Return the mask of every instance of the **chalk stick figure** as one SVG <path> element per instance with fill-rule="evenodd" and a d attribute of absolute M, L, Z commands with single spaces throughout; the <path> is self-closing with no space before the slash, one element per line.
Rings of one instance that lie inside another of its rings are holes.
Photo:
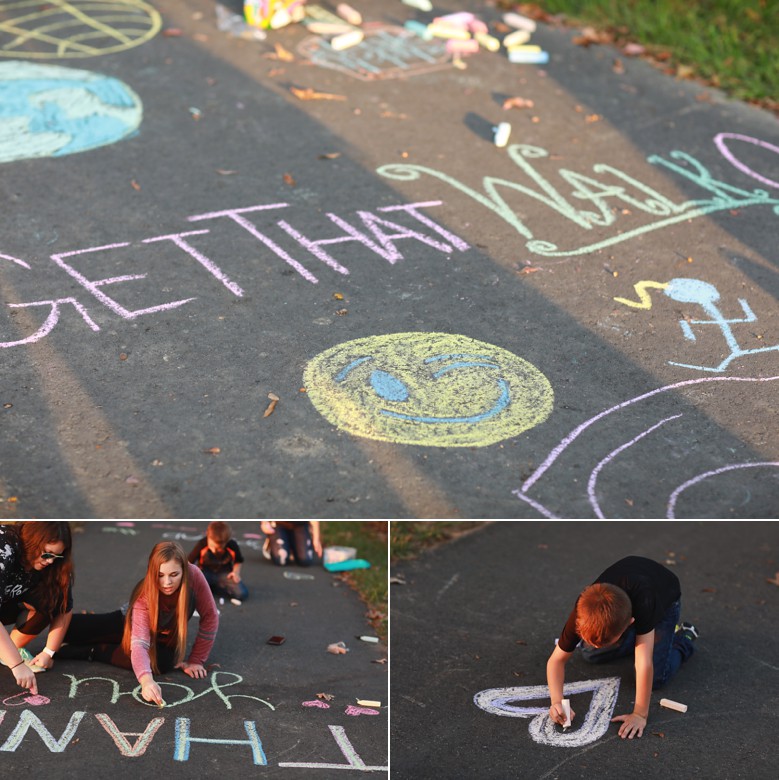
<path fill-rule="evenodd" d="M 745 318 L 727 319 L 716 304 L 720 299 L 720 293 L 714 285 L 697 279 L 683 278 L 676 278 L 667 283 L 645 281 L 639 282 L 634 286 L 641 302 L 620 298 L 613 299 L 636 308 L 651 308 L 651 301 L 646 291 L 646 287 L 656 287 L 664 290 L 665 295 L 673 300 L 683 303 L 694 303 L 700 305 L 710 319 L 688 320 L 683 319 L 679 321 L 685 339 L 695 342 L 696 338 L 692 325 L 718 325 L 731 353 L 716 366 L 705 366 L 668 361 L 669 364 L 708 372 L 723 372 L 732 361 L 739 357 L 764 352 L 779 350 L 779 344 L 759 348 L 745 349 L 740 346 L 730 325 L 753 322 L 758 319 L 745 299 L 738 298 Z"/>

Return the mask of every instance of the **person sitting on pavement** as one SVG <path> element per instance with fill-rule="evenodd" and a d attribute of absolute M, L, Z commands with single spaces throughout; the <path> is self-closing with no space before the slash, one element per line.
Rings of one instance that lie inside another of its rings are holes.
<path fill-rule="evenodd" d="M 287 566 L 293 559 L 299 566 L 308 567 L 322 558 L 322 549 L 320 525 L 320 521 L 262 521 L 262 529 L 266 536 L 271 558 L 276 565 Z"/>
<path fill-rule="evenodd" d="M 661 687 L 673 678 L 681 666 L 694 652 L 694 642 L 698 635 L 696 628 L 688 623 L 680 623 L 681 591 L 679 580 L 673 572 L 651 559 L 631 555 L 618 561 L 608 568 L 589 586 L 583 590 L 547 663 L 547 678 L 551 701 L 549 716 L 556 724 L 565 725 L 566 719 L 562 706 L 565 665 L 581 641 L 583 658 L 590 663 L 603 663 L 635 653 L 636 693 L 633 713 L 614 717 L 611 722 L 621 722 L 618 735 L 623 738 L 641 737 L 647 723 L 651 691 Z M 576 714 L 571 710 L 571 721 Z"/>
<path fill-rule="evenodd" d="M 141 693 L 144 700 L 160 705 L 164 704 L 159 684 L 154 679 L 154 674 L 165 674 L 177 667 L 191 678 L 204 678 L 207 674 L 205 664 L 215 641 L 219 622 L 218 611 L 212 594 L 204 575 L 195 565 L 188 563 L 184 551 L 177 542 L 166 541 L 156 544 L 149 557 L 146 576 L 134 587 L 126 614 L 124 609 L 104 614 L 74 614 L 60 657 L 96 661 L 133 670 L 142 688 Z M 187 644 L 188 622 L 197 610 L 199 617 L 198 632 L 189 656 L 184 660 Z"/>
<path fill-rule="evenodd" d="M 0 661 L 11 670 L 18 685 L 37 695 L 36 673 L 52 668 L 54 655 L 60 649 L 71 620 L 73 603 L 72 594 L 73 571 L 71 530 L 67 522 L 24 521 L 18 523 L 0 525 Z M 44 649 L 34 657 L 25 647 L 48 626 L 49 630 Z M 16 624 L 9 635 L 5 627 L 9 624 Z"/>
<path fill-rule="evenodd" d="M 219 521 L 209 523 L 206 536 L 199 541 L 189 554 L 188 561 L 197 566 L 203 573 L 214 595 L 220 597 L 225 597 L 243 602 L 248 596 L 248 589 L 242 581 L 240 574 L 244 560 L 239 545 L 232 536 L 232 529 L 228 523 Z"/>

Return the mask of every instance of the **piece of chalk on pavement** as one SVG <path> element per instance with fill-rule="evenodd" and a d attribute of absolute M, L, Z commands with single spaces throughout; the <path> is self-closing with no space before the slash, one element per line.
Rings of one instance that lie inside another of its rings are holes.
<path fill-rule="evenodd" d="M 404 23 L 404 28 L 418 36 L 424 40 L 432 40 L 433 36 L 428 30 L 427 24 L 414 20 L 409 20 Z"/>
<path fill-rule="evenodd" d="M 401 0 L 406 5 L 415 8 L 424 12 L 428 12 L 432 11 L 433 6 L 431 0 Z"/>
<path fill-rule="evenodd" d="M 478 52 L 480 49 L 479 42 L 473 39 L 465 40 L 448 39 L 446 42 L 446 51 L 453 54 L 472 54 Z"/>
<path fill-rule="evenodd" d="M 507 13 L 503 15 L 503 21 L 508 25 L 517 29 L 522 29 L 530 32 L 534 32 L 537 26 L 535 21 L 516 13 Z"/>
<path fill-rule="evenodd" d="M 370 636 L 364 636 L 366 635 L 358 637 L 360 640 L 366 642 L 372 643 L 376 643 L 380 642 L 378 637 Z"/>
<path fill-rule="evenodd" d="M 663 707 L 684 713 L 687 712 L 688 706 L 684 704 L 667 699 L 661 699 L 659 703 L 661 707 Z"/>
<path fill-rule="evenodd" d="M 376 707 L 381 708 L 381 701 L 365 700 L 357 700 L 357 704 L 361 706 L 372 707 Z"/>
<path fill-rule="evenodd" d="M 487 33 L 475 32 L 474 37 L 481 46 L 492 52 L 497 52 L 500 48 L 501 44 L 499 40 Z"/>
<path fill-rule="evenodd" d="M 508 52 L 508 59 L 511 63 L 518 64 L 546 64 L 549 60 L 549 53 L 544 51 L 539 52 L 529 51 L 523 51 L 520 49 L 515 49 Z"/>
<path fill-rule="evenodd" d="M 571 716 L 570 699 L 563 699 L 561 703 L 565 717 L 565 721 L 562 728 L 566 729 L 571 726 Z"/>
<path fill-rule="evenodd" d="M 531 39 L 531 34 L 525 30 L 517 30 L 517 31 L 510 33 L 503 38 L 503 44 L 507 49 L 527 43 Z"/>
<path fill-rule="evenodd" d="M 330 45 L 333 50 L 340 51 L 360 44 L 364 39 L 364 33 L 360 29 L 356 29 L 350 32 L 341 34 L 336 36 L 330 40 Z"/>
<path fill-rule="evenodd" d="M 511 131 L 511 124 L 507 122 L 501 122 L 495 129 L 494 143 L 496 147 L 505 147 L 508 141 Z"/>
<path fill-rule="evenodd" d="M 345 3 L 340 3 L 336 9 L 336 13 L 342 18 L 352 25 L 358 26 L 362 24 L 362 15 L 356 10 L 347 4 Z"/>

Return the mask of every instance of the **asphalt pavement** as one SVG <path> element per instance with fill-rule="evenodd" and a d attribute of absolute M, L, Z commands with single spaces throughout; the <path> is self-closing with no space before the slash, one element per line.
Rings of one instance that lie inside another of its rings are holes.
<path fill-rule="evenodd" d="M 386 645 L 357 640 L 358 635 L 375 635 L 365 616 L 366 609 L 353 590 L 320 566 L 278 568 L 262 556 L 259 523 L 237 522 L 232 525 L 246 561 L 241 572 L 250 596 L 241 606 L 218 602 L 220 625 L 205 679 L 194 680 L 179 672 L 158 676 L 167 706 L 161 709 L 142 701 L 133 672 L 98 663 L 55 658 L 54 668 L 38 675 L 38 698 L 17 690 L 7 671 L 0 674 L 0 766 L 3 776 L 150 778 L 232 777 L 341 778 L 345 770 L 386 777 L 388 750 L 388 673 Z M 75 611 L 112 611 L 128 600 L 132 587 L 144 575 L 149 552 L 162 539 L 178 539 L 187 553 L 205 531 L 206 523 L 122 523 L 100 521 L 78 524 L 84 530 L 73 537 L 76 568 Z M 343 641 L 349 652 L 337 655 L 327 652 L 327 646 Z M 281 646 L 265 644 L 273 634 L 287 637 Z M 309 574 L 313 579 L 289 580 L 284 573 Z M 380 702 L 380 706 L 359 706 L 356 700 Z M 197 617 L 190 621 L 191 637 L 196 631 Z M 43 645 L 37 639 L 32 647 L 37 653 Z"/>
<path fill-rule="evenodd" d="M 400 780 L 428 778 L 521 778 L 569 780 L 573 778 L 690 777 L 717 780 L 763 780 L 775 776 L 773 736 L 779 723 L 770 691 L 776 689 L 779 661 L 773 637 L 778 597 L 779 529 L 775 523 L 629 522 L 494 522 L 410 561 L 394 564 L 391 575 L 406 582 L 392 586 L 392 695 L 391 776 Z M 616 560 L 632 554 L 653 558 L 672 569 L 682 584 L 682 617 L 700 630 L 695 652 L 668 685 L 652 694 L 648 724 L 641 739 L 621 740 L 608 716 L 630 712 L 636 689 L 632 658 L 601 665 L 588 665 L 577 651 L 566 666 L 566 689 L 577 717 L 567 733 L 547 721 L 546 661 L 580 591 Z M 688 706 L 685 713 L 659 706 L 662 697 Z"/>
<path fill-rule="evenodd" d="M 495 3 L 451 1 L 424 12 L 396 0 L 352 3 L 363 14 L 363 43 L 340 50 L 299 22 L 267 33 L 264 41 L 241 38 L 224 29 L 210 0 L 115 1 L 113 11 L 75 1 L 53 10 L 0 2 L 0 87 L 8 98 L 0 115 L 0 518 L 460 517 L 465 518 L 776 518 L 779 508 L 776 386 L 779 379 L 779 329 L 776 224 L 779 201 L 779 131 L 775 116 L 604 46 L 576 46 L 577 30 L 540 24 L 529 41 L 550 54 L 547 64 L 519 64 L 486 49 L 455 59 L 443 39 L 422 40 L 403 26 L 455 11 L 471 11 L 499 41 L 509 32 Z M 494 143 L 501 122 L 512 126 L 506 147 Z"/>

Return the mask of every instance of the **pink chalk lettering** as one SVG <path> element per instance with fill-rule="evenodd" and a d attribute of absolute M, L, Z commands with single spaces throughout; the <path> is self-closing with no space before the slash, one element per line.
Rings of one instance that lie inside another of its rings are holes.
<path fill-rule="evenodd" d="M 183 238 L 193 235 L 199 235 L 209 233 L 208 229 L 166 235 L 145 239 L 141 243 L 151 243 L 165 240 L 169 240 L 188 254 L 217 279 L 231 292 L 238 297 L 243 297 L 243 291 L 241 287 L 229 279 L 229 277 L 214 263 L 207 257 L 192 246 Z"/>
<path fill-rule="evenodd" d="M 262 205 L 226 210 L 191 216 L 186 219 L 193 222 L 222 217 L 227 217 L 243 228 L 269 248 L 308 281 L 314 284 L 318 283 L 318 279 L 297 261 L 293 258 L 267 236 L 261 232 L 241 214 L 264 210 L 288 207 L 288 203 L 278 203 L 276 204 Z"/>
<path fill-rule="evenodd" d="M 282 220 L 276 223 L 293 238 L 322 262 L 329 266 L 341 274 L 348 275 L 349 271 L 326 252 L 320 248 L 321 245 L 326 244 L 342 243 L 348 241 L 358 241 L 365 243 L 362 239 L 361 234 L 356 234 L 326 239 L 312 240 L 306 237 L 290 225 L 286 221 Z M 345 229 L 351 232 L 351 227 L 345 224 Z M 327 214 L 334 221 L 338 221 L 331 214 Z"/>
<path fill-rule="evenodd" d="M 759 174 L 735 157 L 726 143 L 726 139 L 741 141 L 770 151 L 779 155 L 779 147 L 753 137 L 734 133 L 720 133 L 713 138 L 715 145 L 728 162 L 736 168 L 747 175 L 771 187 L 779 188 L 779 182 L 763 176 Z"/>
<path fill-rule="evenodd" d="M 101 291 L 99 287 L 146 278 L 146 274 L 127 275 L 97 280 L 90 280 L 66 262 L 63 258 L 89 253 L 109 250 L 129 246 L 128 241 L 115 244 L 107 245 L 51 255 L 51 259 L 77 281 L 89 292 L 108 308 L 124 319 L 133 319 L 144 314 L 173 309 L 191 301 L 196 298 L 183 299 L 138 310 L 129 310 Z"/>
<path fill-rule="evenodd" d="M 439 242 L 434 239 L 390 221 L 382 219 L 368 212 L 358 210 L 358 214 L 366 226 L 391 254 L 393 258 L 388 261 L 394 264 L 398 259 L 402 259 L 402 255 L 393 244 L 393 240 L 405 238 L 413 238 L 443 252 L 452 252 L 452 246 Z M 383 232 L 379 226 L 395 230 L 398 232 L 388 234 Z"/>
<path fill-rule="evenodd" d="M 436 232 L 460 251 L 464 251 L 470 248 L 469 244 L 457 236 L 436 223 L 428 217 L 418 212 L 416 207 L 426 207 L 442 205 L 442 201 L 428 201 L 385 207 L 381 207 L 377 209 L 380 212 L 404 211 L 422 223 Z"/>
<path fill-rule="evenodd" d="M 80 314 L 89 327 L 94 331 L 100 330 L 99 326 L 92 320 L 84 306 L 74 298 L 69 297 L 60 299 L 12 304 L 7 305 L 12 308 L 21 308 L 33 306 L 51 306 L 51 310 L 45 321 L 37 331 L 24 339 L 10 342 L 0 342 L 0 348 L 5 348 L 37 342 L 47 336 L 58 323 L 60 314 L 60 304 L 72 304 Z"/>
<path fill-rule="evenodd" d="M 30 265 L 24 261 L 9 255 L 4 254 L 0 252 L 0 259 L 4 259 L 19 265 L 27 269 L 30 269 Z"/>

